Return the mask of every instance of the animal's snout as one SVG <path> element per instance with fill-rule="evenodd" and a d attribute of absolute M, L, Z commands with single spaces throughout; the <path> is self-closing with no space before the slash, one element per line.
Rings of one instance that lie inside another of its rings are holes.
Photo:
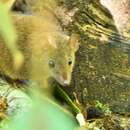
<path fill-rule="evenodd" d="M 66 86 L 70 84 L 70 82 L 69 78 L 66 73 L 64 73 L 61 78 L 62 81 L 64 86 Z"/>
<path fill-rule="evenodd" d="M 70 82 L 66 80 L 64 80 L 63 83 L 64 86 L 66 86 L 70 84 Z"/>
<path fill-rule="evenodd" d="M 68 86 L 70 84 L 71 76 L 67 75 L 67 73 L 63 73 L 63 74 L 56 75 L 54 76 L 55 80 L 59 82 L 60 84 L 64 86 Z"/>

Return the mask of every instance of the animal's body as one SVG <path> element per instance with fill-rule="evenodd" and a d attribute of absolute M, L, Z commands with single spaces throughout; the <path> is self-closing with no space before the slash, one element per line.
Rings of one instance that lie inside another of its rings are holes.
<path fill-rule="evenodd" d="M 39 16 L 27 15 L 23 15 L 15 14 L 17 15 L 12 15 L 12 18 L 17 31 L 18 39 L 17 38 L 17 43 L 19 50 L 23 53 L 24 59 L 24 63 L 20 69 L 16 71 L 13 67 L 13 63 L 12 56 L 9 49 L 8 49 L 4 43 L 4 41 L 1 37 L 0 44 L 0 72 L 3 73 L 13 79 L 22 79 L 20 80 L 30 79 L 38 82 L 43 85 L 44 84 L 45 85 L 48 78 L 52 77 L 57 80 L 60 84 L 64 85 L 68 85 L 70 83 L 71 79 L 71 75 L 74 65 L 75 57 L 75 53 L 78 47 L 78 40 L 76 35 L 71 35 L 73 36 L 69 37 L 62 32 L 58 30 L 58 28 L 55 24 L 51 23 L 55 21 L 47 20 L 45 20 L 45 19 Z"/>

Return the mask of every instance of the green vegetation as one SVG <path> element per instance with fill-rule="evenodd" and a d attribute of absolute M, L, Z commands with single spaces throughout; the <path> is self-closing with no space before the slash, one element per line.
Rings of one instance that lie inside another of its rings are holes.
<path fill-rule="evenodd" d="M 109 115 L 109 117 L 112 113 L 112 111 L 111 111 L 109 106 L 106 104 L 102 104 L 101 102 L 97 101 L 96 102 L 95 107 L 100 109 L 104 114 L 105 115 Z"/>
<path fill-rule="evenodd" d="M 6 44 L 6 45 L 9 49 L 13 57 L 14 64 L 14 68 L 16 69 L 20 68 L 20 67 L 23 62 L 23 57 L 21 53 L 18 49 L 16 44 L 15 43 L 17 39 L 16 31 L 10 16 L 9 13 L 8 6 L 5 4 L 0 3 L 0 19 L 1 17 L 0 24 L 0 33 L 4 40 Z"/>

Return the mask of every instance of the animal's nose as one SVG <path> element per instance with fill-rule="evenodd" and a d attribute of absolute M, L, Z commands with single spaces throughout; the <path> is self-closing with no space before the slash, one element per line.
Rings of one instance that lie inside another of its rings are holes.
<path fill-rule="evenodd" d="M 65 80 L 63 81 L 64 85 L 65 86 L 69 85 L 69 81 Z"/>
<path fill-rule="evenodd" d="M 65 72 L 62 76 L 63 80 L 63 84 L 66 86 L 69 85 L 70 82 L 69 81 L 66 73 Z"/>

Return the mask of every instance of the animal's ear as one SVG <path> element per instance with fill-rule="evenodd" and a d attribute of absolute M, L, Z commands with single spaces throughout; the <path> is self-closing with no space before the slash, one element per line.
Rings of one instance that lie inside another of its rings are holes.
<path fill-rule="evenodd" d="M 55 39 L 53 35 L 48 35 L 47 39 L 50 46 L 54 47 L 56 50 L 57 47 Z"/>
<path fill-rule="evenodd" d="M 79 46 L 79 42 L 80 36 L 77 34 L 72 34 L 70 37 L 69 43 L 71 48 L 72 49 L 76 51 L 78 50 Z"/>

